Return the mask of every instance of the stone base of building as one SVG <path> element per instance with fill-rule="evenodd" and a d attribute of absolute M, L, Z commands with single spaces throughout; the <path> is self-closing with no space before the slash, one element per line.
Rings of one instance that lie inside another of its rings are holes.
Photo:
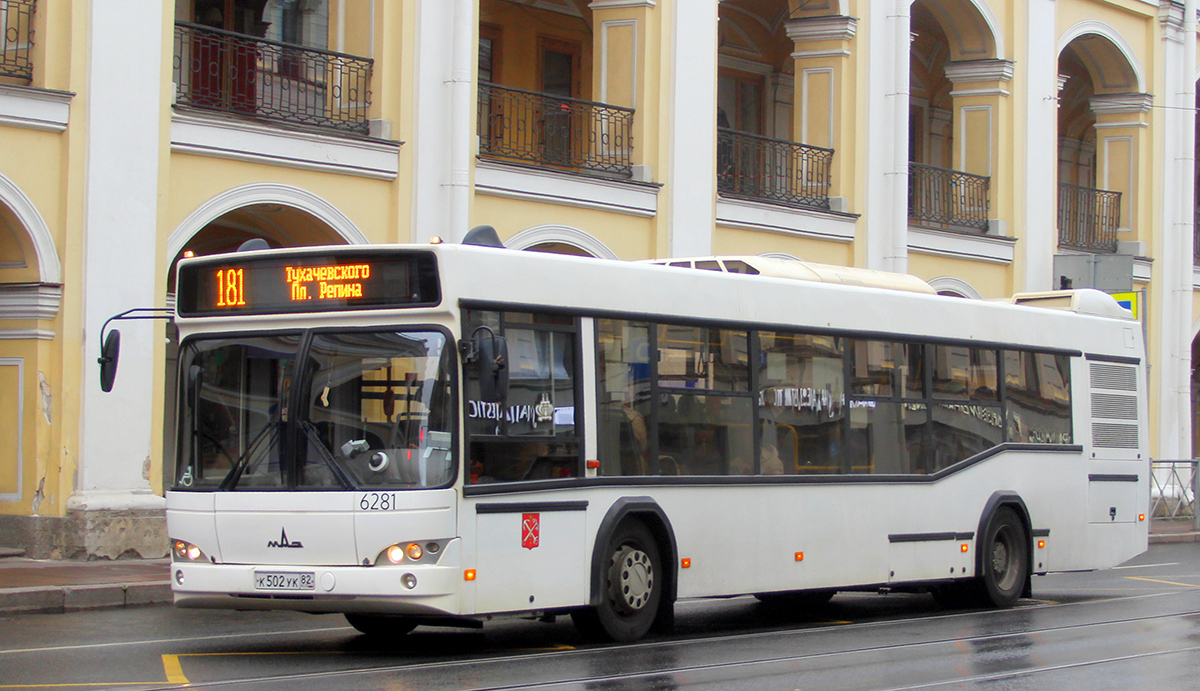
<path fill-rule="evenodd" d="M 89 560 L 129 558 L 163 558 L 169 555 L 169 548 L 164 509 L 140 509 L 116 510 L 69 510 L 65 517 L 0 515 L 0 546 L 23 549 L 27 558 Z"/>

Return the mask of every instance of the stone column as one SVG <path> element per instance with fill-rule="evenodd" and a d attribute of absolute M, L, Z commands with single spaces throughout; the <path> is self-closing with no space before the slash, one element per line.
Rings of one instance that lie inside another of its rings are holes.
<path fill-rule="evenodd" d="M 164 142 L 160 133 L 164 87 L 170 79 L 162 73 L 170 58 L 163 50 L 167 35 L 163 3 L 150 0 L 91 3 L 85 120 L 71 126 L 86 128 L 86 154 L 82 238 L 84 262 L 84 323 L 81 416 L 75 492 L 68 501 L 67 555 L 113 558 L 132 550 L 146 557 L 162 557 L 167 551 L 162 499 L 153 492 L 150 480 L 156 442 L 154 378 L 157 367 L 155 339 L 162 337 L 162 323 L 147 321 L 114 322 L 121 331 L 120 369 L 112 393 L 100 391 L 96 359 L 101 349 L 101 326 L 108 317 L 132 308 L 162 306 L 164 298 L 156 288 L 160 270 L 158 235 L 159 160 Z M 140 66 L 131 79 L 130 65 Z"/>

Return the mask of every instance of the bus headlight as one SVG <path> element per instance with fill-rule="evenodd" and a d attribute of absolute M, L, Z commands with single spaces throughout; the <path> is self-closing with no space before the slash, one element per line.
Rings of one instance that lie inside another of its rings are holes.
<path fill-rule="evenodd" d="M 382 550 L 375 559 L 374 565 L 395 565 L 407 562 L 414 562 L 424 564 L 437 563 L 443 548 L 443 543 L 449 541 L 443 540 L 441 541 L 408 541 L 392 544 Z"/>
<path fill-rule="evenodd" d="M 209 559 L 198 546 L 182 540 L 172 540 L 172 557 L 173 561 L 189 562 L 195 562 L 208 561 Z"/>

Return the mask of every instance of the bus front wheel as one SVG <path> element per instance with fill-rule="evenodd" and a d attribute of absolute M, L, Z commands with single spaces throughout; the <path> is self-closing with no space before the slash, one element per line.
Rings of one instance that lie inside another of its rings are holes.
<path fill-rule="evenodd" d="M 596 606 L 572 613 L 572 619 L 580 633 L 589 640 L 610 641 L 631 641 L 639 639 L 649 632 L 655 621 L 664 588 L 664 572 L 655 538 L 642 522 L 627 521 L 619 526 L 607 543 L 605 559 L 597 576 L 600 586 L 600 601 Z"/>

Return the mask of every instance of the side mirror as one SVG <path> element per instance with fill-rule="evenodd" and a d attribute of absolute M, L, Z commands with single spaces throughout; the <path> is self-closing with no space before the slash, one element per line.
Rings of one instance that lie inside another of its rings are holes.
<path fill-rule="evenodd" d="M 506 400 L 509 380 L 507 341 L 502 337 L 496 336 L 489 328 L 476 329 L 473 339 L 476 365 L 478 369 L 481 399 L 485 402 L 501 402 Z"/>
<path fill-rule="evenodd" d="M 106 393 L 111 391 L 114 383 L 117 370 L 120 346 L 120 331 L 115 329 L 109 332 L 103 343 L 101 356 L 97 361 L 100 366 L 100 383 L 102 391 Z"/>

